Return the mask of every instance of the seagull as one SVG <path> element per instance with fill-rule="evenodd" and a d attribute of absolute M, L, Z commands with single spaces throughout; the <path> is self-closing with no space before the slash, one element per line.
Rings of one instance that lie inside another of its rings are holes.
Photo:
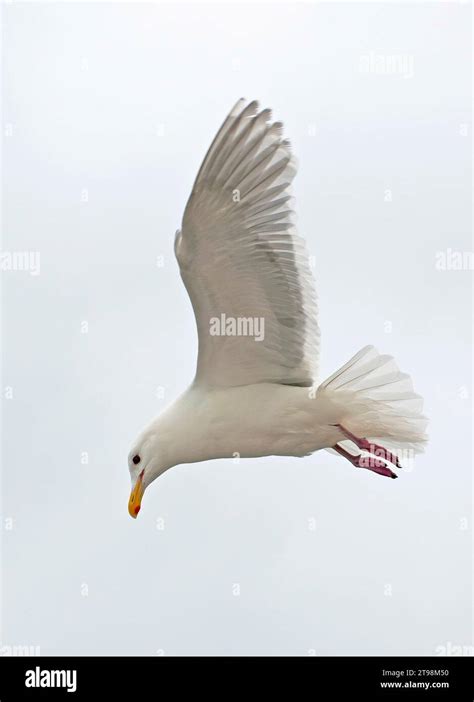
<path fill-rule="evenodd" d="M 290 187 L 298 168 L 280 122 L 272 120 L 272 112 L 242 98 L 236 103 L 214 138 L 196 177 L 174 245 L 178 265 L 195 314 L 198 337 L 197 369 L 191 385 L 176 401 L 146 427 L 133 444 L 127 460 L 132 484 L 128 510 L 133 519 L 138 515 L 146 488 L 172 466 L 221 458 L 277 456 L 305 457 L 323 448 L 338 454 L 355 466 L 389 478 L 398 477 L 402 457 L 414 455 L 425 448 L 427 419 L 422 415 L 423 399 L 414 392 L 410 376 L 400 372 L 393 357 L 381 354 L 372 346 L 366 346 L 324 382 L 318 383 L 320 340 L 317 302 L 306 244 L 296 231 Z"/>

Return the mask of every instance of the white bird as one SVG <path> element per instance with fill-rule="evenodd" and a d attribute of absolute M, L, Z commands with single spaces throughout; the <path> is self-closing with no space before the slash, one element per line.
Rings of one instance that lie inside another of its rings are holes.
<path fill-rule="evenodd" d="M 379 354 L 372 345 L 364 348 L 319 386 L 317 380 L 320 341 L 316 298 L 304 240 L 298 236 L 292 218 L 292 202 L 289 189 L 297 168 L 288 142 L 282 138 L 282 123 L 271 121 L 271 112 L 241 98 L 229 114 L 212 143 L 198 173 L 175 240 L 175 252 L 196 318 L 199 345 L 196 375 L 191 385 L 171 406 L 149 424 L 133 444 L 128 461 L 132 484 L 128 513 L 136 518 L 146 486 L 174 465 L 227 457 L 306 456 L 324 447 L 342 455 L 354 465 L 393 478 L 398 477 L 388 465 L 400 468 L 400 456 L 423 450 L 427 420 L 421 415 L 423 400 L 414 393 L 410 376 L 400 373 L 392 357 Z"/>

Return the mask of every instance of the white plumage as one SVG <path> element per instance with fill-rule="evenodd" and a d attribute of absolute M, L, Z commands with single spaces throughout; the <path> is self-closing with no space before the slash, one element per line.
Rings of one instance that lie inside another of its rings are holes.
<path fill-rule="evenodd" d="M 422 415 L 422 399 L 414 394 L 410 376 L 400 373 L 392 357 L 380 355 L 371 345 L 363 349 L 332 376 L 317 387 L 317 374 L 320 342 L 316 297 L 304 241 L 295 231 L 290 187 L 297 168 L 288 143 L 282 136 L 282 123 L 272 122 L 270 110 L 258 111 L 258 103 L 239 100 L 216 135 L 199 171 L 183 217 L 182 230 L 176 233 L 175 252 L 196 316 L 199 344 L 196 376 L 190 388 L 137 438 L 128 458 L 133 487 L 128 509 L 136 517 L 144 490 L 157 476 L 174 465 L 231 456 L 306 455 L 322 448 L 334 449 L 357 465 L 391 477 L 397 477 L 385 464 L 399 465 L 396 455 L 423 450 L 426 422 Z M 354 453 L 354 443 L 363 453 Z"/>

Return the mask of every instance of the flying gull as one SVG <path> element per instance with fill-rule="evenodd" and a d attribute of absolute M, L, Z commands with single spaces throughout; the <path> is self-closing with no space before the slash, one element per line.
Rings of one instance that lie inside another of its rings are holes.
<path fill-rule="evenodd" d="M 320 342 L 317 301 L 304 240 L 298 235 L 294 225 L 290 187 L 297 169 L 288 141 L 283 138 L 281 122 L 273 122 L 271 112 L 241 98 L 228 115 L 212 143 L 198 173 L 175 240 L 175 253 L 195 314 L 198 336 L 197 370 L 192 384 L 173 404 L 147 426 L 134 443 L 128 457 L 132 486 L 129 502 L 129 515 L 137 517 L 145 489 L 166 470 L 179 464 L 234 457 L 251 458 L 271 455 L 303 457 L 323 448 L 338 453 L 355 466 L 395 479 L 403 456 L 424 450 L 426 421 L 422 414 L 423 399 L 414 393 L 410 377 L 400 372 L 392 356 L 380 355 L 373 346 L 366 346 L 324 382 L 317 383 Z"/>

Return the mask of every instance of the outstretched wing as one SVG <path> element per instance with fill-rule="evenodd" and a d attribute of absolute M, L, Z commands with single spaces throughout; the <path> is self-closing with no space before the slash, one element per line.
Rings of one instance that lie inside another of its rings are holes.
<path fill-rule="evenodd" d="M 316 298 L 304 240 L 298 236 L 293 223 L 289 188 L 297 169 L 287 141 L 282 138 L 282 124 L 271 120 L 271 111 L 258 111 L 258 102 L 247 103 L 242 99 L 233 108 L 217 134 L 201 166 L 185 210 L 181 231 L 176 234 L 175 249 L 182 276 L 193 306 L 198 329 L 199 347 L 195 382 L 215 386 L 233 386 L 264 382 L 309 386 L 315 380 L 319 351 L 319 334 Z"/>

